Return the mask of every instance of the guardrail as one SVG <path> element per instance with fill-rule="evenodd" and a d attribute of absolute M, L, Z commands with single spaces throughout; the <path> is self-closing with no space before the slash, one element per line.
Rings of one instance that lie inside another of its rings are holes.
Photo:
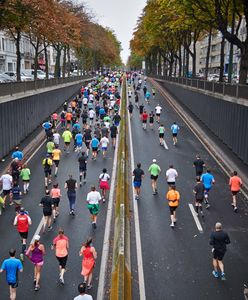
<path fill-rule="evenodd" d="M 0 97 L 9 95 L 11 96 L 18 93 L 24 93 L 28 91 L 41 89 L 58 85 L 67 83 L 74 82 L 85 79 L 87 79 L 93 77 L 89 75 L 86 75 L 82 76 L 75 76 L 63 78 L 55 78 L 31 81 L 17 82 L 1 83 L 0 86 Z"/>
<path fill-rule="evenodd" d="M 207 91 L 225 96 L 229 96 L 235 98 L 239 98 L 248 99 L 248 85 L 235 84 L 231 84 L 223 82 L 220 82 L 208 81 L 195 78 L 179 77 L 164 76 L 158 75 L 154 75 L 150 74 L 149 76 L 153 77 L 153 78 L 167 81 L 172 82 L 205 91 Z"/>

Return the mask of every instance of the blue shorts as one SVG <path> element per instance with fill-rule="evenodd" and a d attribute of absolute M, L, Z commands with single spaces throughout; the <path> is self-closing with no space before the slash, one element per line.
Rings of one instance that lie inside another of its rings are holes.
<path fill-rule="evenodd" d="M 205 192 L 207 192 L 208 193 L 211 189 L 211 187 L 207 187 L 209 188 L 204 188 Z"/>
<path fill-rule="evenodd" d="M 80 142 L 76 142 L 76 146 L 81 147 L 82 147 L 82 143 Z"/>
<path fill-rule="evenodd" d="M 107 151 L 107 147 L 102 147 L 102 151 Z"/>
<path fill-rule="evenodd" d="M 134 188 L 139 188 L 141 185 L 141 181 L 135 181 L 133 182 Z"/>

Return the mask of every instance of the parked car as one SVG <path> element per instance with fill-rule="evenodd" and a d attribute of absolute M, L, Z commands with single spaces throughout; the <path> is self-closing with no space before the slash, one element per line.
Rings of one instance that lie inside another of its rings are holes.
<path fill-rule="evenodd" d="M 6 74 L 2 73 L 0 75 L 0 82 L 3 83 L 11 82 L 15 81 L 15 80 Z"/>
<path fill-rule="evenodd" d="M 208 81 L 215 82 L 217 82 L 219 79 L 219 75 L 217 74 L 209 74 L 208 77 Z"/>
<path fill-rule="evenodd" d="M 41 70 L 37 70 L 37 79 L 46 79 L 46 74 L 45 72 Z M 25 69 L 24 71 L 25 73 L 34 77 L 34 69 Z M 49 77 L 47 78 L 53 78 L 55 77 L 49 74 Z"/>
<path fill-rule="evenodd" d="M 29 81 L 33 80 L 33 76 L 30 76 L 23 71 L 22 71 L 20 75 L 21 75 L 21 81 Z M 17 80 L 17 76 L 15 71 L 8 71 L 4 73 L 9 76 L 14 80 L 12 81 L 16 81 Z"/>
<path fill-rule="evenodd" d="M 15 82 L 16 80 L 16 72 L 10 71 L 3 73 L 11 77 L 11 79 L 12 77 Z"/>

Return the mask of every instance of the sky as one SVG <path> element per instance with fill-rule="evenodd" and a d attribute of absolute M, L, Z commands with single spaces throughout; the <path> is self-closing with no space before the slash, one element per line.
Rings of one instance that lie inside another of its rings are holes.
<path fill-rule="evenodd" d="M 97 22 L 106 27 L 109 27 L 114 30 L 118 39 L 121 43 L 123 49 L 121 55 L 123 61 L 125 64 L 130 53 L 129 47 L 129 43 L 132 38 L 132 34 L 137 22 L 137 20 L 141 13 L 146 3 L 146 0 L 85 0 L 83 1 L 90 10 L 95 14 Z"/>

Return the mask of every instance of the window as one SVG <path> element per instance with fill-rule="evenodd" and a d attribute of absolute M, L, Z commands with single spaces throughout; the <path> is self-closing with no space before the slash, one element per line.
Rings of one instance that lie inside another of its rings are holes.
<path fill-rule="evenodd" d="M 5 40 L 6 39 L 2 38 L 2 50 L 5 51 Z"/>

